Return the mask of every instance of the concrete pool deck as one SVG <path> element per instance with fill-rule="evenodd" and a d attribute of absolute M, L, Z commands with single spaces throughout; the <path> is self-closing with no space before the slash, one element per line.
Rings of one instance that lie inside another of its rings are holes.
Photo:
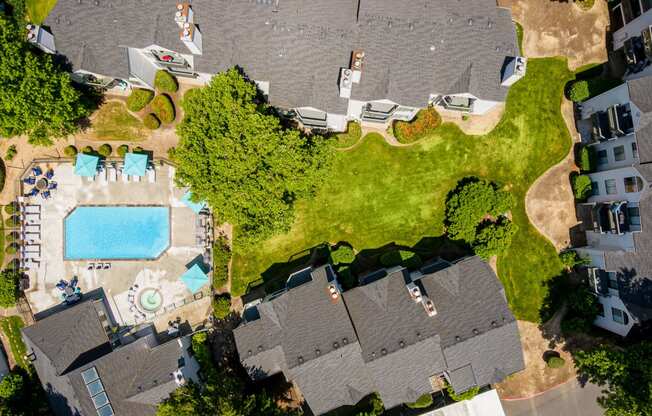
<path fill-rule="evenodd" d="M 195 299 L 179 278 L 194 262 L 203 262 L 204 247 L 196 243 L 196 214 L 182 203 L 181 199 L 185 191 L 176 187 L 173 180 L 174 168 L 166 164 L 156 163 L 156 183 L 149 183 L 144 176 L 140 182 L 123 183 L 120 177 L 117 182 L 106 182 L 99 178 L 92 182 L 73 174 L 73 165 L 69 162 L 56 163 L 40 163 L 41 169 L 53 168 L 55 173 L 53 180 L 59 185 L 50 199 L 44 200 L 39 196 L 27 199 L 27 203 L 41 205 L 41 255 L 39 267 L 28 271 L 31 286 L 25 293 L 35 314 L 61 303 L 60 292 L 55 286 L 60 279 L 70 280 L 77 276 L 82 293 L 102 287 L 118 322 L 123 325 L 131 325 L 155 319 L 154 314 L 147 314 L 145 318 L 137 317 L 131 312 L 128 297 L 130 288 L 137 285 L 135 298 L 137 302 L 140 290 L 150 288 L 157 289 L 163 296 L 161 313 L 173 310 Z M 162 205 L 170 207 L 171 227 L 170 247 L 156 260 L 122 260 L 106 261 L 112 265 L 108 270 L 88 270 L 89 261 L 71 261 L 63 259 L 64 235 L 63 219 L 78 205 Z M 209 294 L 210 286 L 203 287 L 203 294 Z"/>

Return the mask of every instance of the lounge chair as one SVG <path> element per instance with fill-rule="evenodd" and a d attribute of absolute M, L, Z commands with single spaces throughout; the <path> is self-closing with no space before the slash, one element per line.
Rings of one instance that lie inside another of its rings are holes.
<path fill-rule="evenodd" d="M 43 174 L 42 170 L 39 166 L 35 166 L 37 167 L 32 168 L 32 171 L 35 176 L 39 176 Z"/>
<path fill-rule="evenodd" d="M 36 182 L 36 178 L 31 176 L 24 179 L 23 178 L 23 183 L 31 185 L 34 185 Z"/>
<path fill-rule="evenodd" d="M 39 191 L 37 188 L 32 188 L 30 191 L 25 194 L 25 197 L 33 197 L 37 195 L 38 195 Z"/>
<path fill-rule="evenodd" d="M 51 196 L 51 195 L 50 191 L 44 191 L 41 195 L 41 197 L 45 200 L 49 199 Z"/>
<path fill-rule="evenodd" d="M 40 233 L 40 224 L 25 224 L 23 227 L 23 232 L 30 233 Z"/>
<path fill-rule="evenodd" d="M 24 213 L 29 214 L 38 214 L 40 215 L 41 210 L 41 206 L 37 204 L 28 204 L 20 207 L 22 209 Z"/>
<path fill-rule="evenodd" d="M 117 172 L 115 167 L 111 166 L 112 167 L 108 167 L 108 176 L 109 182 L 116 182 L 117 178 Z"/>
<path fill-rule="evenodd" d="M 96 264 L 92 263 L 88 263 L 87 268 L 87 270 L 92 270 L 94 269 L 94 265 Z"/>
<path fill-rule="evenodd" d="M 103 268 L 105 270 L 107 270 L 111 268 L 111 263 L 104 263 Z"/>
<path fill-rule="evenodd" d="M 40 244 L 28 244 L 23 246 L 23 252 L 28 253 L 40 253 L 41 249 Z"/>
<path fill-rule="evenodd" d="M 95 179 L 95 175 L 93 176 L 87 176 L 86 178 L 87 182 L 93 182 Z"/>
<path fill-rule="evenodd" d="M 26 212 L 20 215 L 21 219 L 24 219 L 30 221 L 39 221 L 41 218 L 41 216 L 40 212 Z"/>
<path fill-rule="evenodd" d="M 102 169 L 99 174 L 100 180 L 100 182 L 103 184 L 107 184 L 108 182 L 107 174 L 108 175 L 107 169 Z"/>
<path fill-rule="evenodd" d="M 58 185 L 58 183 L 56 182 L 50 182 L 48 185 L 48 190 L 53 190 L 57 189 Z"/>
<path fill-rule="evenodd" d="M 147 172 L 148 182 L 151 183 L 155 183 L 156 181 L 156 172 L 154 168 L 152 166 Z"/>
<path fill-rule="evenodd" d="M 103 266 L 102 267 L 102 263 L 97 263 L 95 266 L 95 270 L 101 270 Z"/>
<path fill-rule="evenodd" d="M 122 176 L 122 182 L 124 183 L 128 183 L 129 181 L 129 175 L 125 174 L 122 170 L 121 174 L 122 172 L 121 178 Z"/>
<path fill-rule="evenodd" d="M 45 174 L 45 177 L 49 180 L 53 178 L 54 176 L 54 171 L 53 169 L 49 169 Z"/>
<path fill-rule="evenodd" d="M 22 252 L 21 255 L 23 259 L 30 259 L 38 261 L 40 261 L 40 253 L 34 252 Z"/>
<path fill-rule="evenodd" d="M 137 175 L 133 175 L 132 178 L 133 182 L 139 182 L 141 181 L 141 177 Z"/>

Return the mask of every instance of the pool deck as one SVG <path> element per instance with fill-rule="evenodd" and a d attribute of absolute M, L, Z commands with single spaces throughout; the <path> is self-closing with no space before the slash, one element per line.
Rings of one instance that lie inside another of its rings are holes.
<path fill-rule="evenodd" d="M 173 185 L 174 167 L 156 163 L 156 183 L 149 183 L 144 176 L 140 182 L 123 183 L 120 177 L 117 182 L 105 182 L 98 178 L 91 182 L 74 174 L 72 163 L 49 164 L 41 163 L 42 169 L 53 168 L 55 172 L 53 180 L 59 183 L 51 198 L 45 201 L 41 197 L 29 198 L 27 202 L 41 205 L 41 261 L 38 269 L 29 270 L 30 288 L 25 292 L 34 314 L 61 303 L 60 292 L 55 286 L 60 279 L 70 280 L 76 275 L 83 293 L 102 287 L 119 324 L 128 325 L 154 320 L 156 316 L 149 314 L 144 318 L 137 318 L 130 310 L 128 299 L 129 288 L 138 284 L 138 291 L 147 288 L 157 288 L 163 296 L 163 307 L 159 313 L 177 310 L 177 315 L 182 314 L 184 308 L 178 307 L 195 299 L 179 278 L 193 262 L 203 262 L 204 248 L 196 243 L 196 214 L 180 201 L 185 191 Z M 166 205 L 170 207 L 171 223 L 171 245 L 157 260 L 122 260 L 106 261 L 112 265 L 108 270 L 88 270 L 89 261 L 70 261 L 63 258 L 64 237 L 63 232 L 63 218 L 78 205 Z M 203 290 L 208 293 L 209 287 L 205 286 Z"/>

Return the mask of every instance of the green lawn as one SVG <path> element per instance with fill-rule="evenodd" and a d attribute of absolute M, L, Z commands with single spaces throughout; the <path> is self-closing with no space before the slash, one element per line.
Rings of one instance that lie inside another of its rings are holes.
<path fill-rule="evenodd" d="M 96 138 L 102 140 L 135 141 L 143 140 L 148 134 L 141 120 L 131 115 L 127 110 L 125 105 L 120 102 L 107 102 L 98 109 L 92 121 L 92 129 Z"/>
<path fill-rule="evenodd" d="M 9 339 L 11 351 L 14 358 L 19 366 L 27 371 L 31 371 L 31 364 L 25 359 L 26 347 L 22 339 L 20 331 L 24 326 L 24 323 L 21 317 L 17 316 L 9 316 L 0 320 L 0 327 L 5 335 Z"/>
<path fill-rule="evenodd" d="M 57 3 L 57 0 L 25 0 L 25 4 L 27 12 L 28 17 L 31 22 L 37 24 L 42 24 L 47 16 Z"/>
<path fill-rule="evenodd" d="M 444 207 L 446 195 L 461 177 L 476 175 L 504 184 L 514 192 L 519 202 L 512 213 L 519 230 L 509 251 L 498 260 L 499 275 L 504 284 L 509 302 L 515 314 L 521 319 L 538 321 L 538 311 L 547 291 L 543 283 L 560 272 L 561 266 L 553 246 L 530 225 L 524 210 L 524 195 L 533 181 L 550 167 L 562 159 L 570 149 L 571 140 L 560 113 L 560 106 L 564 85 L 573 75 L 567 68 L 566 61 L 559 58 L 533 59 L 528 62 L 527 76 L 510 89 L 504 117 L 496 128 L 487 136 L 467 136 L 452 124 L 444 124 L 433 134 L 412 147 L 402 148 L 389 147 L 379 135 L 368 135 L 354 150 L 338 153 L 331 174 L 314 199 L 298 203 L 296 220 L 290 232 L 248 248 L 235 246 L 232 289 L 235 296 L 246 291 L 248 283 L 259 280 L 263 273 L 276 263 L 285 263 L 294 255 L 325 241 L 332 242 L 347 241 L 359 250 L 377 248 L 392 242 L 412 246 L 425 237 L 436 237 L 443 233 Z"/>

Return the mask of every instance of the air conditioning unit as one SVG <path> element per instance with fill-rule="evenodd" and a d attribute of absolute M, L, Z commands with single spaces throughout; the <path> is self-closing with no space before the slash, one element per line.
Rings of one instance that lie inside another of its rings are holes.
<path fill-rule="evenodd" d="M 432 317 L 438 314 L 436 309 L 433 301 L 429 299 L 426 299 L 423 303 L 423 305 L 425 309 L 428 316 Z"/>
<path fill-rule="evenodd" d="M 345 98 L 350 98 L 351 94 L 352 82 L 353 70 L 346 68 L 341 69 L 339 85 L 340 89 L 340 97 Z"/>

